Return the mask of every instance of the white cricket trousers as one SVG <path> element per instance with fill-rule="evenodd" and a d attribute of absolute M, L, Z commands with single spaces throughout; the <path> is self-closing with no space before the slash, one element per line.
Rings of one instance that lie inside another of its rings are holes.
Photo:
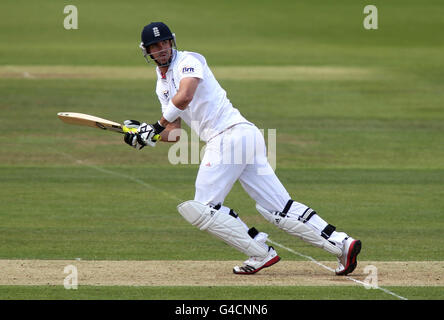
<path fill-rule="evenodd" d="M 282 212 L 291 197 L 276 175 L 268 162 L 266 155 L 266 148 L 264 138 L 258 128 L 252 124 L 242 123 L 234 126 L 215 137 L 207 143 L 205 151 L 196 180 L 196 190 L 194 200 L 213 206 L 223 203 L 235 182 L 239 180 L 243 188 L 256 203 L 271 212 Z M 304 204 L 294 201 L 289 209 L 287 216 L 299 219 L 309 207 Z M 315 213 L 306 224 L 321 234 L 328 223 Z M 328 239 L 342 249 L 342 241 L 347 237 L 346 233 L 334 231 Z M 227 213 L 228 207 L 223 207 Z"/>
<path fill-rule="evenodd" d="M 282 211 L 291 197 L 274 172 L 267 160 L 264 137 L 256 126 L 248 123 L 241 123 L 230 128 L 213 138 L 207 143 L 195 183 L 196 190 L 194 200 L 211 205 L 223 204 L 224 200 L 238 179 L 245 191 L 260 205 L 270 211 Z M 293 207 L 298 204 L 294 202 Z"/>

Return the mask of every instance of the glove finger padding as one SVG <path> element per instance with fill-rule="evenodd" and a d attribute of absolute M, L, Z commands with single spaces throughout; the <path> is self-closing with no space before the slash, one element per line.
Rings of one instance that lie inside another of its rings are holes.
<path fill-rule="evenodd" d="M 126 132 L 128 133 L 125 133 L 124 138 L 124 142 L 131 146 L 133 146 L 132 143 L 133 138 L 134 134 L 130 132 Z"/>
<path fill-rule="evenodd" d="M 140 134 L 150 132 L 154 130 L 154 128 L 150 125 L 149 125 L 146 123 L 142 123 L 138 128 L 138 133 Z"/>
<path fill-rule="evenodd" d="M 135 120 L 126 120 L 125 119 L 124 124 L 127 128 L 134 128 L 138 129 L 140 127 L 141 123 L 139 121 Z"/>
<path fill-rule="evenodd" d="M 124 137 L 124 141 L 129 145 L 139 150 L 143 148 L 146 145 L 142 142 L 141 144 L 139 141 L 139 135 L 131 132 L 127 132 Z"/>
<path fill-rule="evenodd" d="M 137 139 L 138 143 L 144 145 L 144 146 L 148 145 L 152 147 L 154 147 L 157 141 L 157 139 L 155 140 L 153 139 L 155 135 L 155 130 L 153 126 L 146 123 L 142 123 L 138 129 Z"/>
<path fill-rule="evenodd" d="M 155 134 L 153 130 L 150 130 L 150 131 L 142 133 L 137 135 L 138 136 L 137 140 L 139 144 L 140 143 L 144 145 L 148 145 L 152 147 L 154 147 L 156 144 L 157 140 L 154 140 L 154 136 Z"/>
<path fill-rule="evenodd" d="M 146 144 L 146 140 L 145 142 L 144 139 L 141 134 L 137 134 L 136 137 L 137 137 L 136 140 L 137 138 L 137 143 L 139 143 L 139 144 L 144 146 Z"/>

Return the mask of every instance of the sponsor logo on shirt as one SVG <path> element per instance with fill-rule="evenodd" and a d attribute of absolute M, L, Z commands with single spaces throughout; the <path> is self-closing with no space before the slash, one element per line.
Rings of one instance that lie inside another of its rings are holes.
<path fill-rule="evenodd" d="M 169 92 L 170 91 L 166 90 L 162 92 L 164 93 L 162 94 L 166 97 L 164 98 L 168 98 L 169 96 Z"/>
<path fill-rule="evenodd" d="M 195 72 L 194 68 L 192 67 L 185 67 L 182 69 L 182 73 L 191 73 Z"/>

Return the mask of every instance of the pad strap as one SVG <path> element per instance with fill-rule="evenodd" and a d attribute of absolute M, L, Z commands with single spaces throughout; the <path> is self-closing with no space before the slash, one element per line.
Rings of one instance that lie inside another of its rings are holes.
<path fill-rule="evenodd" d="M 235 218 L 238 218 L 238 214 L 232 209 L 230 209 L 229 214 L 231 216 Z"/>
<path fill-rule="evenodd" d="M 332 234 L 336 229 L 336 227 L 330 224 L 328 224 L 321 233 L 321 235 L 323 238 L 328 240 Z"/>
<path fill-rule="evenodd" d="M 286 204 L 282 212 L 281 212 L 278 214 L 282 217 L 286 217 L 289 210 L 294 201 L 291 198 Z"/>
<path fill-rule="evenodd" d="M 259 231 L 254 227 L 253 227 L 249 229 L 248 232 L 249 236 L 253 239 L 259 234 Z"/>
<path fill-rule="evenodd" d="M 298 219 L 300 221 L 304 223 L 305 223 L 311 219 L 316 213 L 317 212 L 310 208 L 307 208 L 304 212 Z M 284 217 L 282 218 L 286 217 L 289 210 L 294 201 L 291 199 L 289 199 L 282 212 L 279 213 L 279 216 Z"/>
<path fill-rule="evenodd" d="M 238 214 L 232 209 L 230 209 L 229 214 L 231 216 L 235 218 L 238 218 Z M 221 209 L 222 206 L 220 202 L 219 204 L 218 204 L 214 206 L 209 205 L 211 206 L 211 207 L 217 210 Z"/>
<path fill-rule="evenodd" d="M 300 221 L 304 223 L 305 223 L 311 219 L 316 213 L 317 212 L 311 209 L 312 208 L 307 208 L 304 212 L 298 219 Z"/>

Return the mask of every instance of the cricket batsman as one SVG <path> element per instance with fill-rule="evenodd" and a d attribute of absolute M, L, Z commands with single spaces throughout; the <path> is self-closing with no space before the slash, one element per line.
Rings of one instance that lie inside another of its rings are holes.
<path fill-rule="evenodd" d="M 234 209 L 224 206 L 224 201 L 237 179 L 248 194 L 256 203 L 256 209 L 266 220 L 293 236 L 297 237 L 336 256 L 340 265 L 335 271 L 337 275 L 347 275 L 356 268 L 358 255 L 361 249 L 361 241 L 355 239 L 343 232 L 336 231 L 335 227 L 322 219 L 315 210 L 293 199 L 275 174 L 266 157 L 264 138 L 258 128 L 244 117 L 231 103 L 226 92 L 215 78 L 204 57 L 197 53 L 177 50 L 175 36 L 163 22 L 152 22 L 142 29 L 140 47 L 146 60 L 156 63 L 157 83 L 156 92 L 161 105 L 162 117 L 152 125 L 133 120 L 127 120 L 123 123 L 130 128 L 136 128 L 138 132 L 126 132 L 124 142 L 139 150 L 146 146 L 155 146 L 158 141 L 174 142 L 178 140 L 182 119 L 206 143 L 205 152 L 196 178 L 194 199 L 179 204 L 177 208 L 184 219 L 201 230 L 205 230 L 248 256 L 243 265 L 233 267 L 233 273 L 242 275 L 253 274 L 278 262 L 280 258 L 274 248 L 266 243 L 268 235 L 253 227 L 249 228 L 241 219 Z"/>

